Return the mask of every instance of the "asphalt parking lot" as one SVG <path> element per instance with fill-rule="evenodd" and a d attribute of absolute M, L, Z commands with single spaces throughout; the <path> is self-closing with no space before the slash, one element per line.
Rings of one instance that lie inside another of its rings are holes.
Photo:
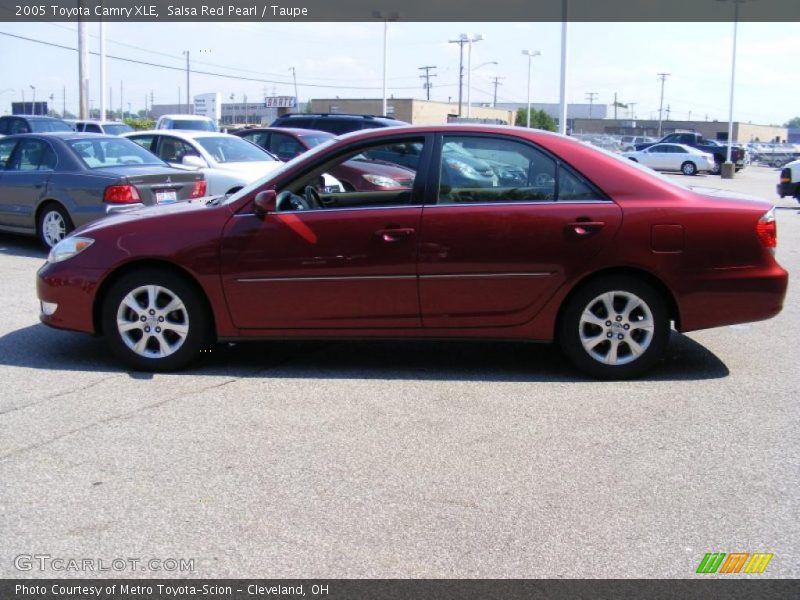
<path fill-rule="evenodd" d="M 485 343 L 359 342 L 258 343 L 219 347 L 188 372 L 155 376 L 124 371 L 108 356 L 103 341 L 40 326 L 33 274 L 45 257 L 33 240 L 0 234 L 3 311 L 0 326 L 0 577 L 89 575 L 243 577 L 691 577 L 706 552 L 773 552 L 766 574 L 773 577 L 800 577 L 800 382 L 796 342 L 800 337 L 800 217 L 795 200 L 776 198 L 777 170 L 750 166 L 733 181 L 703 175 L 690 181 L 772 198 L 778 206 L 778 260 L 792 275 L 783 313 L 769 321 L 672 336 L 666 360 L 644 380 L 601 383 L 579 377 L 550 345 Z M 111 560 L 119 557 L 195 559 L 194 573 L 133 571 L 84 573 L 16 569 L 13 558 L 30 554 Z"/>

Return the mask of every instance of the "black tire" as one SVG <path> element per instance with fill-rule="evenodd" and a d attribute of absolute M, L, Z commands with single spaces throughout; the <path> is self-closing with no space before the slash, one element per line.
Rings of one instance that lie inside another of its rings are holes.
<path fill-rule="evenodd" d="M 156 268 L 143 268 L 125 275 L 112 285 L 105 297 L 102 307 L 102 320 L 103 332 L 111 350 L 121 361 L 135 370 L 161 372 L 181 369 L 195 360 L 211 338 L 210 318 L 204 299 L 200 297 L 196 288 L 179 275 Z M 180 307 L 170 312 L 160 313 L 161 309 L 167 308 L 174 298 L 181 302 Z M 131 326 L 129 331 L 122 333 L 118 325 L 118 317 Z M 123 299 L 132 294 L 137 309 L 133 309 L 130 302 L 123 304 Z M 148 286 L 153 286 L 155 301 L 151 304 Z M 158 356 L 163 347 L 166 356 Z"/>
<path fill-rule="evenodd" d="M 697 174 L 697 167 L 694 162 L 689 161 L 685 161 L 681 166 L 681 172 L 685 175 L 689 176 L 693 176 Z"/>
<path fill-rule="evenodd" d="M 37 236 L 46 249 L 50 249 L 70 233 L 74 228 L 73 222 L 65 209 L 59 204 L 55 202 L 49 202 L 40 209 L 37 221 Z"/>
<path fill-rule="evenodd" d="M 612 276 L 588 282 L 571 295 L 559 321 L 557 335 L 562 351 L 578 369 L 595 378 L 602 379 L 626 379 L 640 376 L 649 369 L 661 358 L 668 343 L 670 328 L 670 319 L 665 300 L 658 291 L 648 284 L 632 277 L 622 276 Z M 633 310 L 625 317 L 626 300 L 630 301 L 641 300 L 645 307 Z M 614 314 L 603 311 L 606 305 L 603 295 L 611 293 L 611 302 Z M 612 345 L 615 349 L 617 360 L 613 363 L 606 364 L 603 360 L 612 358 Z M 589 323 L 583 316 L 590 312 L 592 320 L 597 320 L 599 324 Z M 648 313 L 653 327 L 647 327 Z M 641 353 L 637 357 L 634 348 L 641 349 Z M 586 340 L 586 348 L 580 336 Z"/>

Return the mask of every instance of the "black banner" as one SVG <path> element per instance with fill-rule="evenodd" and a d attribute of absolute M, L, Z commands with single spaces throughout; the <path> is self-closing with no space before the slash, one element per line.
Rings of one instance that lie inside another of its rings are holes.
<path fill-rule="evenodd" d="M 384 20 L 397 20 L 411 22 L 559 22 L 565 20 L 579 22 L 702 22 L 725 21 L 800 22 L 800 3 L 796 0 L 760 0 L 744 2 L 740 0 L 493 0 L 489 1 L 445 0 L 293 0 L 289 4 L 273 0 L 82 0 L 0 0 L 0 21 L 85 21 L 194 22 L 245 21 L 258 22 L 346 22 Z"/>
<path fill-rule="evenodd" d="M 666 580 L 363 580 L 316 579 L 236 580 L 186 580 L 124 579 L 0 580 L 0 599 L 5 600 L 185 600 L 202 598 L 208 600 L 265 600 L 273 598 L 296 600 L 303 598 L 314 600 L 528 600 L 538 599 L 569 600 L 718 600 L 796 600 L 800 595 L 800 580 L 780 580 L 716 578 L 710 579 Z"/>

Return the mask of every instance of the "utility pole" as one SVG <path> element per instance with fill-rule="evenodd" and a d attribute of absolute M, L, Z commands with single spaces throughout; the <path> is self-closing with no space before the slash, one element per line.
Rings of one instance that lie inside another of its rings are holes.
<path fill-rule="evenodd" d="M 666 114 L 666 120 L 669 121 L 670 119 L 670 105 L 667 105 Z"/>
<path fill-rule="evenodd" d="M 617 118 L 617 108 L 618 104 L 617 97 L 617 92 L 615 92 L 614 95 L 614 119 L 616 122 Z"/>
<path fill-rule="evenodd" d="M 62 91 L 62 118 L 66 118 L 66 86 L 63 86 Z"/>
<path fill-rule="evenodd" d="M 498 81 L 505 78 L 506 77 L 495 76 L 493 79 L 494 92 L 493 99 L 493 107 L 496 107 L 497 101 L 497 89 L 499 85 L 503 85 Z"/>
<path fill-rule="evenodd" d="M 657 74 L 661 82 L 661 88 L 660 103 L 659 114 L 658 135 L 659 139 L 662 135 L 662 129 L 663 109 L 664 91 L 665 81 L 667 77 L 671 75 L 670 73 L 659 73 Z"/>
<path fill-rule="evenodd" d="M 467 36 L 462 36 L 457 40 L 450 40 L 449 43 L 454 43 L 459 44 L 460 55 L 459 66 L 459 83 L 458 106 L 458 116 L 460 117 L 462 113 L 462 98 L 463 76 L 463 47 L 468 41 Z"/>
<path fill-rule="evenodd" d="M 124 101 L 123 90 L 123 80 L 120 80 L 120 118 L 124 120 L 124 104 L 123 99 Z"/>
<path fill-rule="evenodd" d="M 430 82 L 430 77 L 436 77 L 436 74 L 430 74 L 430 70 L 438 68 L 435 66 L 424 66 L 417 69 L 425 71 L 424 75 L 420 75 L 419 77 L 425 79 L 425 84 L 424 82 L 423 87 L 426 91 L 426 99 L 430 101 L 430 90 L 432 86 Z"/>
<path fill-rule="evenodd" d="M 88 97 L 89 75 L 89 49 L 87 25 L 85 21 L 81 19 L 78 24 L 79 71 L 79 119 L 88 119 Z M 82 1 L 81 7 L 85 6 Z"/>
<path fill-rule="evenodd" d="M 109 85 L 109 106 L 111 107 L 111 111 L 112 117 L 113 119 L 113 114 L 114 110 L 113 107 L 114 106 L 113 101 L 113 87 Z M 121 119 L 121 114 L 120 117 Z"/>
<path fill-rule="evenodd" d="M 628 105 L 630 109 L 630 117 L 633 121 L 634 120 L 636 119 L 635 112 L 635 106 L 638 102 L 628 102 Z"/>
<path fill-rule="evenodd" d="M 586 93 L 586 95 L 587 100 L 588 98 L 589 104 L 589 119 L 593 118 L 592 112 L 594 101 L 598 96 L 598 93 L 594 92 L 590 92 Z"/>

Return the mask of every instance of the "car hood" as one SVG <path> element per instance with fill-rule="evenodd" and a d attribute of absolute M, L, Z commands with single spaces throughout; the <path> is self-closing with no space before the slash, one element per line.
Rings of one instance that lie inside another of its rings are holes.
<path fill-rule="evenodd" d="M 283 164 L 281 161 L 255 161 L 253 162 L 243 162 L 217 163 L 213 169 L 234 174 L 246 178 L 250 181 L 253 181 L 276 169 Z"/>
<path fill-rule="evenodd" d="M 130 210 L 113 213 L 101 219 L 89 223 L 75 230 L 75 235 L 88 234 L 95 231 L 109 229 L 124 223 L 139 221 L 145 222 L 154 219 L 158 219 L 177 214 L 211 210 L 220 206 L 212 207 L 207 205 L 208 197 L 177 203 L 133 208 Z"/>

